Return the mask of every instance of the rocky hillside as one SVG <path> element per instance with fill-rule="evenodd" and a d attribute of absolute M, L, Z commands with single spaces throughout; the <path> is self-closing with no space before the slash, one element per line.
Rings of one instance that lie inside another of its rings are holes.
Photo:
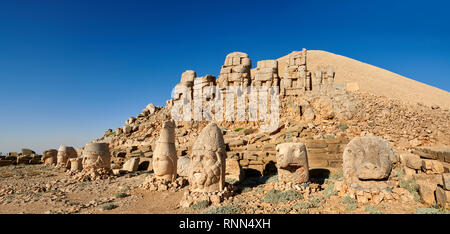
<path fill-rule="evenodd" d="M 323 51 L 308 51 L 307 58 L 308 69 L 323 65 L 333 65 L 335 72 L 335 86 L 330 89 L 324 89 L 307 92 L 301 96 L 287 96 L 280 99 L 280 127 L 275 131 L 267 133 L 261 132 L 259 122 L 223 122 L 217 123 L 223 130 L 228 156 L 245 169 L 264 174 L 274 169 L 276 144 L 284 142 L 306 142 L 311 168 L 341 168 L 343 149 L 350 139 L 356 136 L 377 135 L 391 142 L 397 150 L 408 150 L 422 146 L 450 146 L 450 111 L 450 93 L 358 61 Z M 127 157 L 137 157 L 151 167 L 152 150 L 163 121 L 171 118 L 170 107 L 156 107 L 151 104 L 135 117 L 130 117 L 122 127 L 106 131 L 104 137 L 96 140 L 110 143 L 110 147 L 113 154 L 113 162 L 119 169 Z M 206 122 L 178 122 L 176 130 L 178 157 L 189 155 L 193 143 Z M 286 64 L 287 56 L 279 58 L 278 74 L 283 74 Z M 358 89 L 347 89 L 346 83 L 357 83 Z"/>

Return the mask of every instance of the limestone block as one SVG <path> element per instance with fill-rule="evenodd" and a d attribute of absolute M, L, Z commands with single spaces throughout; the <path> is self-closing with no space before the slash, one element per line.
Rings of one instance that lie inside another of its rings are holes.
<path fill-rule="evenodd" d="M 226 162 L 226 171 L 225 169 L 226 174 L 225 177 L 234 180 L 239 181 L 243 181 L 244 179 L 244 172 L 238 161 L 234 159 L 228 159 L 227 157 Z"/>
<path fill-rule="evenodd" d="M 183 157 L 178 157 L 177 166 L 177 172 L 178 176 L 184 177 L 188 177 L 188 173 L 190 161 L 190 158 L 186 156 L 181 156 Z"/>
<path fill-rule="evenodd" d="M 443 187 L 446 190 L 450 190 L 450 173 L 445 173 L 442 175 Z"/>
<path fill-rule="evenodd" d="M 139 166 L 140 158 L 136 157 L 134 157 L 127 160 L 122 167 L 122 170 L 130 172 L 135 172 L 137 171 Z"/>
<path fill-rule="evenodd" d="M 422 158 L 421 160 L 420 156 L 413 154 L 403 154 L 402 157 L 405 161 L 405 165 L 410 168 L 415 169 L 421 169 L 422 165 Z"/>
<path fill-rule="evenodd" d="M 442 206 L 442 207 L 447 208 L 449 207 L 450 199 L 450 191 L 444 189 L 440 187 L 437 187 L 435 194 L 436 196 L 436 202 Z"/>
<path fill-rule="evenodd" d="M 422 199 L 426 204 L 430 205 L 434 203 L 435 201 L 435 192 L 437 188 L 437 186 L 436 184 L 426 183 L 418 183 L 419 187 L 419 193 Z"/>

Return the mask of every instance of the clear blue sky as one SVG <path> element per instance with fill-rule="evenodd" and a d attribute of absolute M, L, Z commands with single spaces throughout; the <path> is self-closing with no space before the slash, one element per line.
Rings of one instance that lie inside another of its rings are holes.
<path fill-rule="evenodd" d="M 450 57 L 450 4 L 445 1 L 324 1 L 212 1 L 83 1 L 45 0 L 39 1 L 1 0 L 0 8 L 0 152 L 18 151 L 24 146 L 40 152 L 47 148 L 57 148 L 61 143 L 78 147 L 103 134 L 104 130 L 122 126 L 128 117 L 135 116 L 149 103 L 164 105 L 166 100 L 170 99 L 170 92 L 184 70 L 193 69 L 200 75 L 210 74 L 217 75 L 227 53 L 238 51 L 246 52 L 254 62 L 265 59 L 273 59 L 303 48 L 324 50 L 362 61 L 449 91 Z"/>

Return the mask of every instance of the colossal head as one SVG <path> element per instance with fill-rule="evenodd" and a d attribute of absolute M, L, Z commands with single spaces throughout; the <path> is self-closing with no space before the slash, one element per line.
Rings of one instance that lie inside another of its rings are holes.
<path fill-rule="evenodd" d="M 195 142 L 192 149 L 191 161 L 189 165 L 189 173 L 188 177 L 190 189 L 191 191 L 200 192 L 206 192 L 223 191 L 225 184 L 225 163 L 226 153 L 224 141 L 222 133 L 219 127 L 214 123 L 210 123 L 204 128 Z"/>
<path fill-rule="evenodd" d="M 175 181 L 177 174 L 177 154 L 175 146 L 175 122 L 172 120 L 164 122 L 161 130 L 159 139 L 156 143 L 155 150 L 153 157 L 153 170 L 155 174 L 156 178 L 171 181 Z"/>
<path fill-rule="evenodd" d="M 366 136 L 362 137 L 353 138 L 345 148 L 343 155 L 343 166 L 344 180 L 350 187 L 366 189 L 377 188 L 384 188 L 388 187 L 387 181 L 392 169 L 392 163 L 396 161 L 395 154 L 390 143 L 379 137 L 373 136 Z"/>
<path fill-rule="evenodd" d="M 65 146 L 61 145 L 58 151 L 57 156 L 57 166 L 59 167 L 66 168 L 70 168 L 69 159 L 72 158 L 76 158 L 77 156 L 76 150 L 72 147 Z"/>
<path fill-rule="evenodd" d="M 194 80 L 196 77 L 196 72 L 192 70 L 186 70 L 186 71 L 182 73 L 182 75 L 180 83 L 181 84 L 188 87 L 192 87 L 194 84 Z"/>
<path fill-rule="evenodd" d="M 111 169 L 111 157 L 109 149 L 109 144 L 107 143 L 89 143 L 84 147 L 83 154 L 82 165 L 83 169 L 87 169 L 91 168 L 98 169 L 98 168 Z"/>
<path fill-rule="evenodd" d="M 51 165 L 56 165 L 57 161 L 57 157 L 58 151 L 55 149 L 49 149 L 43 152 L 42 160 L 44 161 L 44 164 Z"/>
<path fill-rule="evenodd" d="M 283 143 L 276 146 L 276 156 L 277 162 L 278 180 L 281 182 L 291 182 L 297 184 L 302 183 L 306 183 L 309 179 L 309 168 L 308 164 L 306 146 L 302 143 Z"/>

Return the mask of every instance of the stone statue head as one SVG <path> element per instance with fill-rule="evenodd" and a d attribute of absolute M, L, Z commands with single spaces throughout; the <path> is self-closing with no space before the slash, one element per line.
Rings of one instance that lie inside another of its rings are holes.
<path fill-rule="evenodd" d="M 278 181 L 297 183 L 304 183 L 308 181 L 309 177 L 309 170 L 307 157 L 307 153 L 305 145 L 301 143 L 283 143 L 276 146 L 276 155 L 278 175 Z"/>
<path fill-rule="evenodd" d="M 387 181 L 392 169 L 392 163 L 396 161 L 395 154 L 390 143 L 379 137 L 373 136 L 366 136 L 362 137 L 357 137 L 351 140 L 344 150 L 343 156 L 344 178 L 347 184 L 348 184 L 352 187 L 361 188 L 375 188 L 386 187 L 386 184 L 382 181 Z"/>
<path fill-rule="evenodd" d="M 172 120 L 164 122 L 161 130 L 159 139 L 156 143 L 155 151 L 153 157 L 153 170 L 155 174 L 156 178 L 161 179 L 172 181 L 176 179 L 177 173 L 177 154 L 175 146 L 175 122 Z"/>
<path fill-rule="evenodd" d="M 83 154 L 82 165 L 83 169 L 94 168 L 98 168 L 111 169 L 111 157 L 109 149 L 109 144 L 107 143 L 89 143 L 84 147 Z"/>
<path fill-rule="evenodd" d="M 197 76 L 196 77 L 196 72 L 192 70 L 186 70 L 186 71 L 182 73 L 182 75 L 180 83 L 188 87 L 193 86 L 194 80 Z"/>
<path fill-rule="evenodd" d="M 57 166 L 60 167 L 66 168 L 70 168 L 69 159 L 72 158 L 76 158 L 77 156 L 76 150 L 72 147 L 65 146 L 61 145 L 58 151 L 57 156 Z"/>
<path fill-rule="evenodd" d="M 222 191 L 224 189 L 225 181 L 225 160 L 226 154 L 224 141 L 222 133 L 219 127 L 214 123 L 210 123 L 204 128 L 195 142 L 192 150 L 191 161 L 189 165 L 189 172 L 188 178 L 191 191 L 202 192 Z"/>

